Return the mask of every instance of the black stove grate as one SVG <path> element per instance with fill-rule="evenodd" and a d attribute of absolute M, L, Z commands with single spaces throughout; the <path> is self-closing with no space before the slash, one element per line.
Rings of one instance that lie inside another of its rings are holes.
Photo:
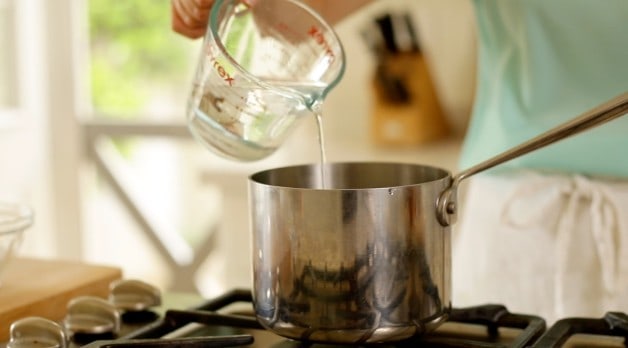
<path fill-rule="evenodd" d="M 534 346 L 536 348 L 548 348 L 561 347 L 572 337 L 579 334 L 619 337 L 623 338 L 624 346 L 628 348 L 628 317 L 625 313 L 615 312 L 609 312 L 602 318 L 566 318 L 558 321 L 551 327 L 547 330 Z"/>
<path fill-rule="evenodd" d="M 116 341 L 125 341 L 149 338 L 158 338 L 166 335 L 191 323 L 210 325 L 230 326 L 239 328 L 256 329 L 263 330 L 263 327 L 256 321 L 254 317 L 241 315 L 223 314 L 216 313 L 216 311 L 226 307 L 231 304 L 239 302 L 252 302 L 252 297 L 250 291 L 242 290 L 235 290 L 227 293 L 222 296 L 213 299 L 187 310 L 167 310 L 163 318 L 158 320 L 120 338 Z M 248 337 L 252 341 L 253 339 L 251 335 L 237 335 L 235 336 L 220 336 L 224 340 L 215 340 L 222 342 L 224 347 L 242 345 L 241 341 L 244 337 Z M 209 339 L 210 337 L 202 337 L 190 341 Z M 162 339 L 161 342 L 174 341 L 174 339 Z M 93 348 L 98 346 L 89 346 Z"/>
<path fill-rule="evenodd" d="M 188 310 L 168 310 L 162 318 L 137 330 L 117 339 L 96 341 L 82 347 L 87 348 L 163 347 L 223 347 L 244 346 L 252 344 L 255 339 L 252 335 L 246 334 L 176 338 L 161 338 L 191 323 L 212 326 L 231 327 L 256 330 L 264 330 L 252 315 L 228 314 L 216 312 L 238 302 L 252 303 L 251 291 L 238 289 L 226 293 L 222 296 L 207 301 Z M 482 339 L 464 336 L 448 335 L 426 335 L 418 338 L 395 343 L 395 347 L 483 347 L 487 348 L 528 347 L 545 331 L 545 321 L 539 317 L 511 313 L 502 305 L 485 305 L 474 307 L 453 309 L 448 322 L 476 325 L 484 332 Z M 325 347 L 325 345 L 295 341 L 279 338 L 276 347 Z M 518 335 L 507 343 L 502 343 L 500 331 L 505 328 L 517 329 Z M 378 347 L 391 347 L 387 345 L 371 345 Z"/>
<path fill-rule="evenodd" d="M 433 343 L 437 347 L 475 347 L 498 348 L 521 348 L 528 347 L 540 337 L 546 329 L 545 321 L 539 317 L 535 316 L 510 313 L 503 305 L 484 305 L 480 306 L 458 309 L 453 309 L 448 320 L 451 322 L 479 325 L 485 327 L 488 338 L 493 340 L 498 341 L 500 334 L 500 329 L 507 328 L 518 329 L 523 330 L 508 343 L 496 342 L 488 342 L 462 338 L 463 339 L 437 336 L 435 337 L 428 336 L 420 338 L 418 342 L 425 343 Z"/>
<path fill-rule="evenodd" d="M 484 305 L 473 307 L 452 309 L 447 323 L 455 323 L 477 326 L 483 333 L 481 338 L 474 337 L 454 332 L 443 334 L 432 333 L 397 343 L 391 346 L 404 348 L 417 347 L 443 348 L 456 347 L 470 348 L 474 347 L 489 348 L 552 348 L 563 347 L 571 337 L 580 334 L 617 337 L 622 339 L 623 346 L 628 347 L 628 314 L 617 312 L 609 312 L 602 318 L 568 318 L 560 320 L 546 330 L 545 320 L 536 316 L 510 313 L 503 305 Z M 255 337 L 251 334 L 234 334 L 206 335 L 198 337 L 168 338 L 163 337 L 191 323 L 209 327 L 215 326 L 254 330 L 266 330 L 249 314 L 226 314 L 217 312 L 239 302 L 252 303 L 252 296 L 249 290 L 233 290 L 219 297 L 207 301 L 188 310 L 168 310 L 163 317 L 120 338 L 95 341 L 81 347 L 84 348 L 185 347 L 191 348 L 202 347 L 225 347 L 248 346 L 254 343 Z M 285 348 L 298 347 L 307 347 L 314 348 L 331 346 L 304 342 L 293 341 L 277 337 L 275 347 Z M 516 335 L 505 342 L 502 338 L 503 329 L 516 329 Z M 373 347 L 392 347 L 388 345 L 369 345 Z"/>
<path fill-rule="evenodd" d="M 176 347 L 195 348 L 209 348 L 234 347 L 250 345 L 254 340 L 252 336 L 248 335 L 235 335 L 231 336 L 195 337 L 163 339 L 159 338 L 147 339 L 123 339 L 113 340 L 95 341 L 82 347 L 85 348 L 163 348 L 172 348 Z"/>

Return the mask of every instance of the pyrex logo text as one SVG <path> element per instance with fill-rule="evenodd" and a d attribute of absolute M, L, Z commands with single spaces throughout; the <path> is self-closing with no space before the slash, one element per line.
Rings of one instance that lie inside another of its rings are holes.
<path fill-rule="evenodd" d="M 223 78 L 231 87 L 233 84 L 234 80 L 217 59 L 213 55 L 211 51 L 211 49 L 207 49 L 207 57 L 209 61 L 209 65 L 216 71 L 221 78 Z"/>
<path fill-rule="evenodd" d="M 330 57 L 330 61 L 333 61 L 335 59 L 335 55 L 330 45 L 322 33 L 317 26 L 313 25 L 312 26 L 308 32 L 308 35 L 312 37 L 318 44 L 322 46 L 325 51 L 325 55 L 326 54 Z"/>

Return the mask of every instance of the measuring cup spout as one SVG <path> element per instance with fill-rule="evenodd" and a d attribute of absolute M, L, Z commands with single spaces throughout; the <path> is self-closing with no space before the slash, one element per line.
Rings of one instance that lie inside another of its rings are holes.
<path fill-rule="evenodd" d="M 457 210 L 457 189 L 460 182 L 466 178 L 533 151 L 554 143 L 558 141 L 613 120 L 628 113 L 628 91 L 584 113 L 579 116 L 519 145 L 461 172 L 453 177 L 450 187 L 443 191 L 437 201 L 437 217 L 440 224 L 444 226 L 448 226 L 455 223 Z"/>

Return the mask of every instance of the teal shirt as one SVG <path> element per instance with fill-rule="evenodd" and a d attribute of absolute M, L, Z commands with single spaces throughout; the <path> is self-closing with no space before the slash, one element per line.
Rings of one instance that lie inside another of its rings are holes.
<path fill-rule="evenodd" d="M 479 58 L 477 92 L 468 131 L 463 146 L 460 166 L 464 169 L 517 145 L 628 90 L 628 0 L 474 0 L 478 30 Z M 601 126 L 548 146 L 509 162 L 503 166 L 567 172 L 604 176 L 628 178 L 628 114 Z"/>

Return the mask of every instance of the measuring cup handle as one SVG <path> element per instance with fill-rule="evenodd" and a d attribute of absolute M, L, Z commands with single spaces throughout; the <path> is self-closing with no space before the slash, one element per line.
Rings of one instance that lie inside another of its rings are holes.
<path fill-rule="evenodd" d="M 515 158 L 519 157 L 528 153 L 602 124 L 624 115 L 628 112 L 628 91 L 584 113 L 573 119 L 553 128 L 546 132 L 519 145 L 461 172 L 453 177 L 450 187 L 443 191 L 437 201 L 437 217 L 442 226 L 448 226 L 454 223 L 457 209 L 457 187 L 462 180 Z"/>

